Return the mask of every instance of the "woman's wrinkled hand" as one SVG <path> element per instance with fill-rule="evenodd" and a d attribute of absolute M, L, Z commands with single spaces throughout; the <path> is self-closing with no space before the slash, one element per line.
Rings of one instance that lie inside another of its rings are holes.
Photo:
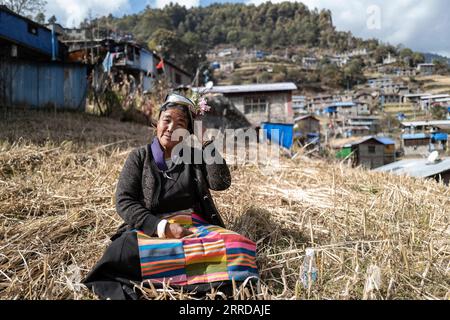
<path fill-rule="evenodd" d="M 181 226 L 180 224 L 176 223 L 167 223 L 165 231 L 165 234 L 166 238 L 171 239 L 180 239 L 182 238 L 193 234 L 191 231 Z"/>

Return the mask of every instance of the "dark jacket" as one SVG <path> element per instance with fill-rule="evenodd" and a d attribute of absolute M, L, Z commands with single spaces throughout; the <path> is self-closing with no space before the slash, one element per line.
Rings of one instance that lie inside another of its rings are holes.
<path fill-rule="evenodd" d="M 149 236 L 155 236 L 158 224 L 162 220 L 152 212 L 158 205 L 161 184 L 158 169 L 153 159 L 150 145 L 133 150 L 129 155 L 121 172 L 116 191 L 116 208 L 118 213 L 126 223 L 119 228 L 117 233 L 111 240 L 118 238 L 124 232 L 128 230 L 137 229 L 142 231 Z M 222 164 L 214 164 L 208 165 L 204 163 L 200 165 L 196 164 L 190 165 L 194 174 L 194 183 L 196 187 L 194 191 L 199 199 L 202 213 L 204 218 L 211 224 L 225 227 L 224 223 L 217 210 L 209 190 L 220 191 L 228 189 L 231 184 L 231 178 L 230 171 L 224 159 Z M 197 149 L 193 149 L 193 152 L 201 152 Z"/>

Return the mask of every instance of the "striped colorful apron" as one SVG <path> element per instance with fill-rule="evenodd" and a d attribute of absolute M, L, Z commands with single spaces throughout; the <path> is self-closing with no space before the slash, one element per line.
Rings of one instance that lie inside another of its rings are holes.
<path fill-rule="evenodd" d="M 170 214 L 164 217 L 170 223 L 178 223 L 192 231 L 193 235 L 180 239 L 162 239 L 150 237 L 139 231 L 137 233 L 142 276 L 144 281 L 149 281 L 153 283 L 166 283 L 181 286 L 234 280 L 238 282 L 242 282 L 251 277 L 258 278 L 258 272 L 256 264 L 256 244 L 250 240 L 236 233 L 217 226 L 210 225 L 190 209 Z"/>

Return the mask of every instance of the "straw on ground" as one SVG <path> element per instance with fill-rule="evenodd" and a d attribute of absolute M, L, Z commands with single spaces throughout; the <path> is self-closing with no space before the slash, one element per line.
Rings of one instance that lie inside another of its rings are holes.
<path fill-rule="evenodd" d="M 435 182 L 368 172 L 339 165 L 298 157 L 295 161 L 283 160 L 280 167 L 266 169 L 252 165 L 232 166 L 233 185 L 228 191 L 213 194 L 228 227 L 258 242 L 258 263 L 262 280 L 261 288 L 236 288 L 234 298 L 243 299 L 450 299 L 450 227 L 450 188 Z M 114 208 L 114 192 L 119 173 L 128 153 L 135 147 L 148 143 L 149 129 L 143 126 L 74 113 L 2 112 L 0 136 L 0 299 L 95 299 L 93 295 L 80 284 L 81 280 L 99 259 L 121 221 Z M 304 252 L 307 247 L 315 248 L 319 278 L 317 282 L 305 290 L 301 281 Z M 176 292 L 169 288 L 165 290 L 143 289 L 148 299 L 195 299 L 190 293 Z M 213 291 L 206 298 L 215 300 L 222 293 Z"/>

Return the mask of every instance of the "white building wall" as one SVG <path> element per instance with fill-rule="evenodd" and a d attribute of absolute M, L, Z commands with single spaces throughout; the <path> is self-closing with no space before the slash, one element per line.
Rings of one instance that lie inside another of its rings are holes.
<path fill-rule="evenodd" d="M 154 61 L 153 54 L 144 50 L 141 50 L 140 57 L 140 67 L 142 71 L 146 72 L 150 72 L 153 74 L 155 74 L 156 73 Z"/>

